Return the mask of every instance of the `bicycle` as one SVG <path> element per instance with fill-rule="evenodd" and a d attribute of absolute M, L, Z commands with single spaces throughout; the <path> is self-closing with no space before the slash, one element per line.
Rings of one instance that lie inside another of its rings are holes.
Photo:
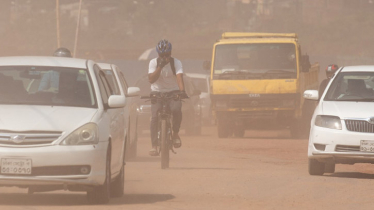
<path fill-rule="evenodd" d="M 159 93 L 155 94 L 151 94 L 151 96 L 141 96 L 141 99 L 145 99 L 156 100 L 161 101 L 162 107 L 158 112 L 158 138 L 156 147 L 158 148 L 156 150 L 160 156 L 161 153 L 161 168 L 164 169 L 169 167 L 169 154 L 170 150 L 175 154 L 177 153 L 173 149 L 173 142 L 172 137 L 173 133 L 172 128 L 172 114 L 169 105 L 169 100 L 181 100 L 177 94 L 169 93 Z"/>

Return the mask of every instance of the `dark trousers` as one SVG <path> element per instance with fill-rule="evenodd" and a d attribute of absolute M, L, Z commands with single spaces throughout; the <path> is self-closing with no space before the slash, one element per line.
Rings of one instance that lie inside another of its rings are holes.
<path fill-rule="evenodd" d="M 159 101 L 153 101 L 151 105 L 151 109 L 152 115 L 150 127 L 151 136 L 152 146 L 156 146 L 157 145 L 158 131 L 158 113 L 162 108 L 162 103 Z M 173 117 L 172 124 L 173 133 L 178 133 L 179 131 L 182 119 L 182 110 L 181 112 L 182 102 L 179 100 L 170 100 L 168 104 Z"/>

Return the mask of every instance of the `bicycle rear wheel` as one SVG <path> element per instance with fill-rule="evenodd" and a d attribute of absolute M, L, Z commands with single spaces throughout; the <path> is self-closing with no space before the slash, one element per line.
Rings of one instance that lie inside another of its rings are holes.
<path fill-rule="evenodd" d="M 164 169 L 169 167 L 169 147 L 168 142 L 167 125 L 166 120 L 162 120 L 161 123 L 161 159 L 161 168 Z"/>

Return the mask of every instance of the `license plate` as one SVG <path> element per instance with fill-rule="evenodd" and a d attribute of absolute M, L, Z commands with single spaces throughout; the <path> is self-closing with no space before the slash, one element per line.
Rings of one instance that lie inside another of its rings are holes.
<path fill-rule="evenodd" d="M 374 141 L 370 140 L 361 140 L 360 145 L 360 151 L 363 152 L 374 152 Z"/>
<path fill-rule="evenodd" d="M 1 174 L 31 174 L 32 168 L 32 163 L 31 159 L 18 159 L 8 158 L 4 158 L 2 159 L 1 160 Z"/>

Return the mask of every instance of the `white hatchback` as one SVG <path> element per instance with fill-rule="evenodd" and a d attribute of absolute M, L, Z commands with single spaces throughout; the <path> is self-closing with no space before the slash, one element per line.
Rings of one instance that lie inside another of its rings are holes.
<path fill-rule="evenodd" d="M 311 123 L 311 128 L 308 147 L 309 169 L 309 174 L 314 175 L 322 175 L 325 173 L 335 173 L 335 164 L 374 163 L 374 66 L 351 66 L 340 68 L 330 82 L 322 95 L 316 108 Z M 318 100 L 318 91 L 314 90 L 309 90 L 304 93 L 305 99 Z"/>
<path fill-rule="evenodd" d="M 126 129 L 124 123 L 124 115 L 125 97 L 121 95 L 114 95 L 103 72 L 94 61 L 79 59 L 55 57 L 1 57 L 0 62 L 0 162 L 1 166 L 0 177 L 0 186 L 16 186 L 29 189 L 29 193 L 63 189 L 74 191 L 86 191 L 89 203 L 107 203 L 111 196 L 122 196 L 124 185 L 124 164 Z"/>

